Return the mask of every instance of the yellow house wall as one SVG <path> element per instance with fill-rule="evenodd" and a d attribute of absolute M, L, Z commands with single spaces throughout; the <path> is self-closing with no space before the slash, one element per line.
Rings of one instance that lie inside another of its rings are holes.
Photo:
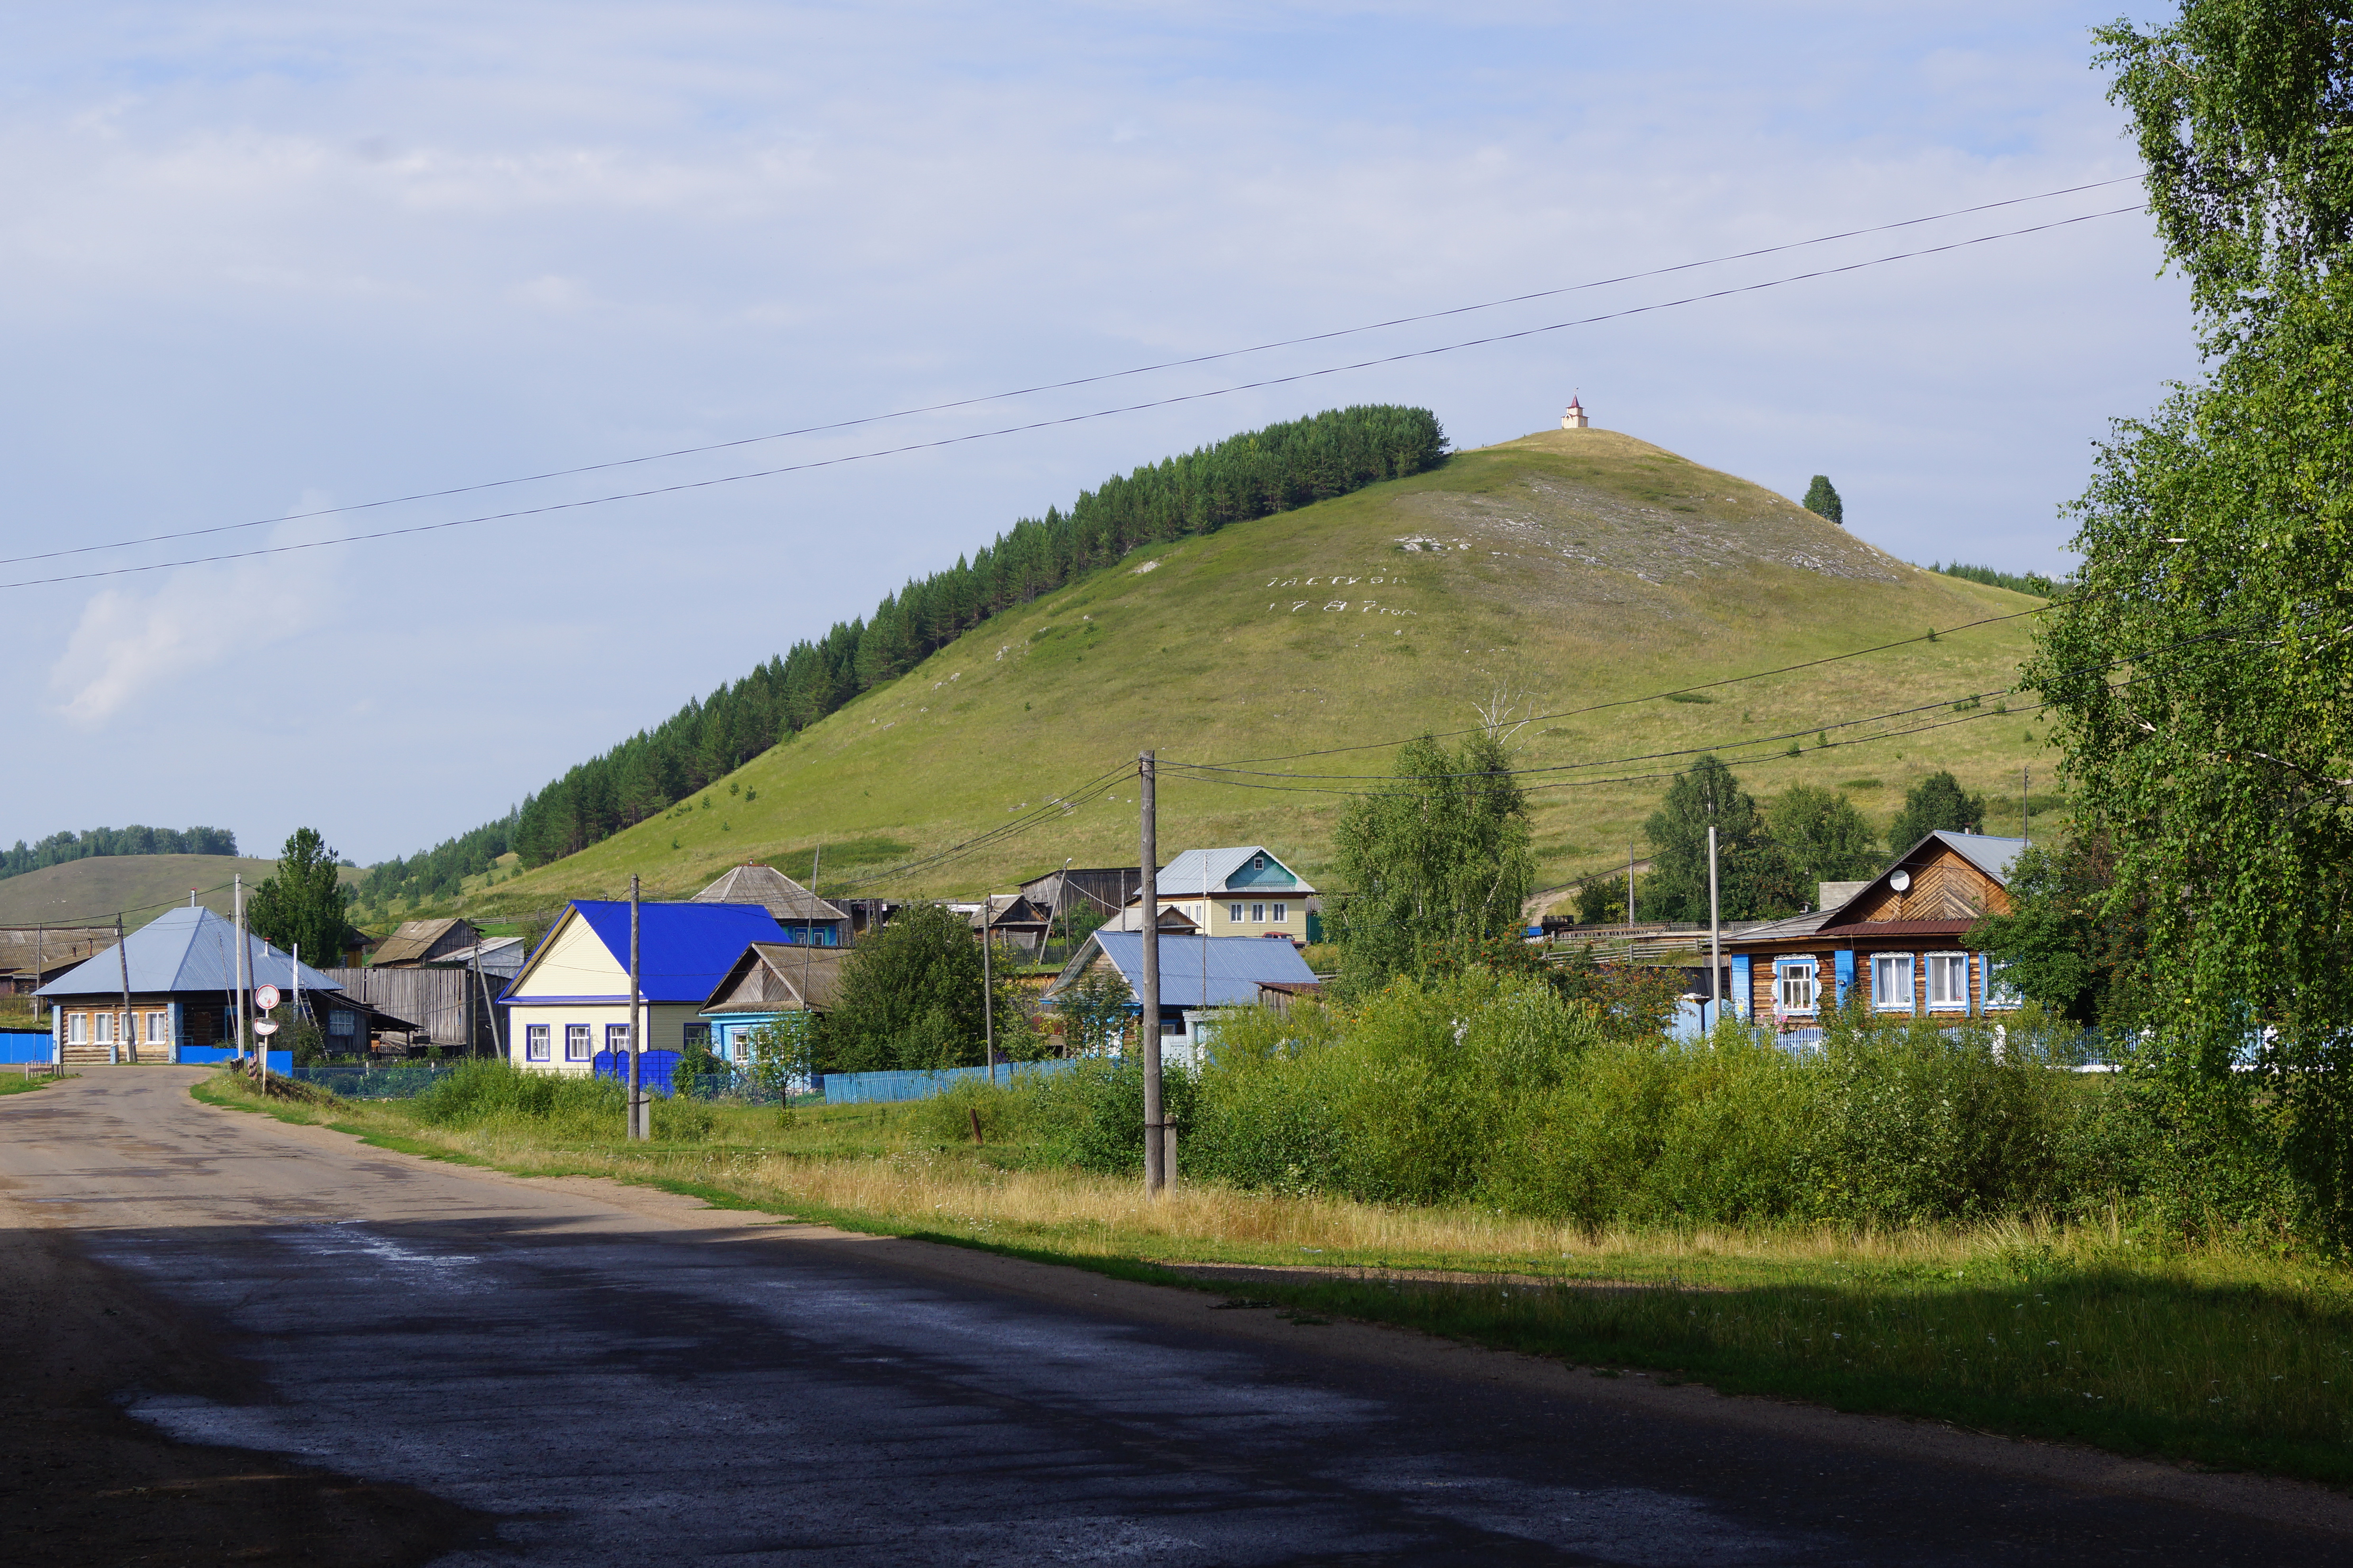
<path fill-rule="evenodd" d="M 1205 925 L 1202 900 L 1198 891 L 1188 897 L 1161 889 L 1161 908 L 1177 910 L 1211 936 L 1254 936 L 1278 932 L 1303 939 L 1306 930 L 1306 898 L 1295 895 L 1275 900 L 1261 894 L 1249 896 L 1211 896 Z M 1253 923 L 1248 917 L 1253 904 L 1265 905 L 1268 920 Z M 1237 901 L 1241 907 L 1245 918 L 1238 923 L 1230 919 L 1229 910 Z M 1285 918 L 1279 922 L 1273 919 L 1275 903 L 1284 906 Z"/>
<path fill-rule="evenodd" d="M 612 1005 L 553 1003 L 536 1005 L 518 1002 L 512 1009 L 511 1058 L 515 1066 L 530 1070 L 584 1076 L 592 1070 L 594 1054 L 605 1047 L 607 1026 L 626 1025 L 628 1013 L 626 1002 Z M 685 1025 L 699 1016 L 696 1005 L 666 1003 L 647 1005 L 647 1049 L 683 1051 Z M 568 1062 L 564 1056 L 566 1026 L 589 1025 L 591 1060 Z M 529 1026 L 543 1025 L 549 1026 L 550 1059 L 543 1062 L 528 1059 Z"/>

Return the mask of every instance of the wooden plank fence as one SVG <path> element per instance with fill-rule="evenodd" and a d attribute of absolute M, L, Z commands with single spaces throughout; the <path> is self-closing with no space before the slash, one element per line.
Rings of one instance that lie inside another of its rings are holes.
<path fill-rule="evenodd" d="M 495 1054 L 507 1037 L 506 1009 L 493 1001 L 504 983 L 500 976 L 475 973 L 465 968 L 362 967 L 324 969 L 347 994 L 418 1026 L 406 1043 L 413 1047 L 434 1046 L 469 1049 L 470 1053 Z"/>

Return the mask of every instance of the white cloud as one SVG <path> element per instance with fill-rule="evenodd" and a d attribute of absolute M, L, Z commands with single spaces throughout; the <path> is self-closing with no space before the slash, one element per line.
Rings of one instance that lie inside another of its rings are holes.
<path fill-rule="evenodd" d="M 148 718 L 171 697 L 183 721 L 225 711 L 206 702 L 206 689 L 235 682 L 239 706 L 273 676 L 256 667 L 255 656 L 339 622 L 349 626 L 360 606 L 334 602 L 337 566 L 327 552 L 305 551 L 244 561 L 172 569 L 153 586 L 104 588 L 90 595 L 48 677 L 58 715 L 82 733 L 103 731 L 121 721 Z M 338 519 L 283 522 L 269 531 L 264 546 L 280 546 L 333 537 Z M 311 513 L 333 503 L 322 494 L 310 491 L 289 511 Z"/>

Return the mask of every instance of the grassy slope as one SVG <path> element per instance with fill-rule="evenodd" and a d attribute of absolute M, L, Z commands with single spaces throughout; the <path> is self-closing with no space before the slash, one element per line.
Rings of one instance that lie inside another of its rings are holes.
<path fill-rule="evenodd" d="M 248 857 L 158 855 L 86 858 L 0 880 L 0 925 L 63 924 L 105 924 L 119 911 L 127 910 L 126 925 L 134 929 L 154 919 L 167 908 L 185 903 L 191 889 L 200 892 L 199 903 L 226 916 L 231 912 L 230 879 L 241 872 L 249 889 L 276 872 L 276 860 Z M 355 879 L 359 873 L 346 867 L 342 874 L 346 882 Z"/>
<path fill-rule="evenodd" d="M 1525 694 L 1519 711 L 1552 713 L 1820 658 L 2034 606 L 2035 600 L 1899 563 L 1769 491 L 1615 432 L 1547 432 L 1459 455 L 1440 470 L 1136 554 L 1115 569 L 995 618 L 905 676 L 751 763 L 728 783 L 757 792 L 750 804 L 728 789 L 494 889 L 492 910 L 619 890 L 634 869 L 658 895 L 688 891 L 744 858 L 806 858 L 815 843 L 871 842 L 863 856 L 828 851 L 824 884 L 838 890 L 859 868 L 965 839 L 1148 747 L 1186 762 L 1252 758 L 1467 727 L 1497 689 Z M 1944 766 L 1994 801 L 1989 830 L 2016 832 L 2020 765 L 2046 764 L 2038 722 L 2019 715 L 1785 758 L 1770 735 L 2006 687 L 2027 648 L 2029 621 L 2016 621 L 1724 690 L 1710 703 L 1651 701 L 1532 724 L 1517 736 L 1525 764 L 1552 765 L 1710 746 L 1758 759 L 1739 771 L 1752 790 L 1874 779 L 1853 796 L 1883 826 L 1912 782 Z M 1199 843 L 1267 842 L 1317 875 L 1342 798 L 1170 780 L 1161 790 L 1163 855 Z M 1133 780 L 1101 787 L 1066 816 L 1012 842 L 888 886 L 893 894 L 973 891 L 1060 865 L 1124 863 L 1136 848 Z M 1534 797 L 1544 882 L 1619 863 L 1665 784 L 1655 776 L 1624 784 L 1538 789 Z M 1380 773 L 1390 753 L 1374 749 L 1288 765 L 1317 773 Z M 1673 763 L 1599 770 L 1654 775 Z M 1442 551 L 1408 551 L 1403 538 L 1433 540 Z"/>

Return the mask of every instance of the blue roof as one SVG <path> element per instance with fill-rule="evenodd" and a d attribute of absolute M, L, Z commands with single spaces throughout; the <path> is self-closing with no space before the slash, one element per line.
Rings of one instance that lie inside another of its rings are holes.
<path fill-rule="evenodd" d="M 232 921 L 203 907 L 174 909 L 127 937 L 119 948 L 112 946 L 40 988 L 35 994 L 52 998 L 120 994 L 124 988 L 122 969 L 127 962 L 130 991 L 142 994 L 181 992 L 227 993 L 235 988 L 236 931 Z M 294 966 L 289 955 L 248 932 L 250 984 L 290 988 Z M 301 965 L 301 987 L 307 991 L 342 989 L 338 984 L 307 963 Z"/>
<path fill-rule="evenodd" d="M 1159 937 L 1160 995 L 1163 1008 L 1256 1005 L 1261 982 L 1313 984 L 1316 977 L 1294 946 L 1288 940 L 1257 937 L 1206 937 L 1162 932 Z M 1133 989 L 1140 975 L 1143 932 L 1098 931 L 1091 939 Z M 1064 974 L 1070 977 L 1078 966 L 1075 963 Z"/>
<path fill-rule="evenodd" d="M 640 901 L 639 910 L 640 994 L 646 1001 L 702 1003 L 710 996 L 750 943 L 780 942 L 785 932 L 766 909 L 757 904 Z M 573 900 L 571 906 L 626 973 L 629 949 L 629 904 L 625 900 Z M 530 976 L 539 955 L 535 952 L 508 990 Z"/>

